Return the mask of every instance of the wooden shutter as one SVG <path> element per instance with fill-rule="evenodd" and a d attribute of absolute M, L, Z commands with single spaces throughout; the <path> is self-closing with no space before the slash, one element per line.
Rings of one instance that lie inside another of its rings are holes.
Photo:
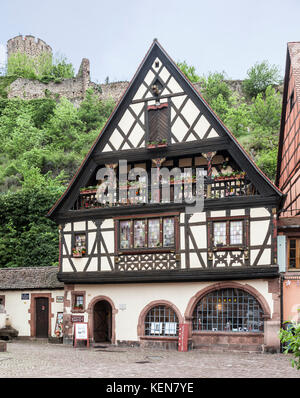
<path fill-rule="evenodd" d="M 149 134 L 149 143 L 154 141 L 159 142 L 164 139 L 168 140 L 169 124 L 169 116 L 168 103 L 157 106 L 148 106 Z"/>

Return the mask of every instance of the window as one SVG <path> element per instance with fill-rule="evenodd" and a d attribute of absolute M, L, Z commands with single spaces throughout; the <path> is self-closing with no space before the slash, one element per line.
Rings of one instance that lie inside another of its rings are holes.
<path fill-rule="evenodd" d="M 150 217 L 150 218 L 123 220 L 119 220 L 119 250 L 124 250 L 128 249 L 130 250 L 155 249 L 160 248 L 162 249 L 167 248 L 174 249 L 176 244 L 175 239 L 175 217 Z"/>
<path fill-rule="evenodd" d="M 178 335 L 178 327 L 179 325 L 177 316 L 175 312 L 172 308 L 162 305 L 158 305 L 160 306 L 153 307 L 147 314 L 145 318 L 145 336 L 170 336 L 170 337 Z"/>
<path fill-rule="evenodd" d="M 263 312 L 260 305 L 254 297 L 247 292 L 240 289 L 228 288 L 213 291 L 202 298 L 197 304 L 194 310 L 192 322 L 194 331 L 216 331 L 239 332 L 263 332 Z"/>
<path fill-rule="evenodd" d="M 85 255 L 86 255 L 87 249 L 87 243 L 86 234 L 85 232 L 83 233 L 74 233 L 73 248 L 72 250 L 74 258 L 75 257 L 81 257 Z"/>
<path fill-rule="evenodd" d="M 244 246 L 244 240 L 243 236 L 244 230 L 244 220 L 226 220 L 224 221 L 213 221 L 212 236 L 212 246 L 220 248 L 221 247 L 225 247 Z"/>
<path fill-rule="evenodd" d="M 130 248 L 130 235 L 131 225 L 131 221 L 121 221 L 120 224 L 120 248 L 122 249 L 126 249 Z"/>
<path fill-rule="evenodd" d="M 75 311 L 84 312 L 85 302 L 85 296 L 83 292 L 72 292 L 72 309 Z"/>
<path fill-rule="evenodd" d="M 289 100 L 290 104 L 290 112 L 291 112 L 295 102 L 294 95 L 294 90 L 293 90 L 290 96 L 290 102 Z"/>
<path fill-rule="evenodd" d="M 4 313 L 5 311 L 5 296 L 3 295 L 1 296 L 0 297 L 0 313 Z"/>
<path fill-rule="evenodd" d="M 300 268 L 300 239 L 294 238 L 290 238 L 288 241 L 288 265 L 289 269 L 295 269 Z"/>

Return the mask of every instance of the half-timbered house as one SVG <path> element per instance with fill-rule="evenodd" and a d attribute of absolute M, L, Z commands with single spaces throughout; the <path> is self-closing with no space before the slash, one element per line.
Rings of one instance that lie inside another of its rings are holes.
<path fill-rule="evenodd" d="M 260 350 L 267 347 L 279 348 L 280 290 L 276 251 L 276 218 L 282 196 L 281 192 L 261 171 L 158 42 L 154 40 L 127 89 L 63 195 L 47 214 L 60 226 L 60 254 L 58 278 L 65 286 L 64 321 L 64 343 L 71 343 L 73 336 L 72 314 L 82 315 L 89 328 L 89 335 L 92 342 L 108 341 L 114 344 L 157 344 L 177 347 L 179 325 L 184 325 L 191 346 L 200 348 L 214 345 L 237 349 Z M 108 169 L 117 177 L 110 181 L 115 189 L 107 202 L 100 200 L 99 191 L 105 180 L 101 172 Z M 189 194 L 194 194 L 196 185 L 199 177 L 204 206 L 189 200 Z M 151 175 L 157 175 L 155 190 L 147 190 Z M 163 196 L 164 176 L 168 176 L 169 196 Z M 140 171 L 140 177 L 129 173 L 135 169 Z M 162 173 L 163 169 L 170 172 L 170 176 Z"/>
<path fill-rule="evenodd" d="M 276 184 L 282 191 L 285 195 L 285 200 L 278 218 L 278 247 L 280 270 L 283 276 L 283 298 L 282 321 L 298 321 L 300 305 L 300 153 L 299 149 L 300 137 L 300 61 L 300 42 L 289 42 L 287 46 L 286 64 L 285 73 L 283 98 L 281 122 L 279 142 Z"/>

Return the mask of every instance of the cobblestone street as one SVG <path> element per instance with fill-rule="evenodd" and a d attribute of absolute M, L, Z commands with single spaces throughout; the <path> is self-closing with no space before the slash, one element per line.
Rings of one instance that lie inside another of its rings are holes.
<path fill-rule="evenodd" d="M 7 378 L 152 378 L 300 378 L 300 372 L 292 367 L 290 361 L 291 355 L 279 354 L 268 354 L 227 352 L 205 352 L 197 350 L 182 353 L 174 351 L 108 346 L 98 344 L 88 349 L 84 347 L 76 348 L 68 346 L 32 341 L 14 341 L 7 344 L 7 352 L 0 352 L 0 378 Z"/>

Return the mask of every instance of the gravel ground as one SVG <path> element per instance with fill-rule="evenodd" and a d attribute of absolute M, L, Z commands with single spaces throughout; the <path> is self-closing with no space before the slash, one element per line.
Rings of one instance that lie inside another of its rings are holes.
<path fill-rule="evenodd" d="M 279 354 L 268 354 L 228 352 L 207 352 L 195 350 L 184 353 L 173 351 L 99 345 L 89 348 L 82 347 L 74 348 L 70 346 L 59 345 L 36 341 L 14 341 L 7 344 L 7 352 L 0 352 L 0 378 L 300 378 L 300 372 L 292 367 L 290 361 L 291 355 Z"/>

